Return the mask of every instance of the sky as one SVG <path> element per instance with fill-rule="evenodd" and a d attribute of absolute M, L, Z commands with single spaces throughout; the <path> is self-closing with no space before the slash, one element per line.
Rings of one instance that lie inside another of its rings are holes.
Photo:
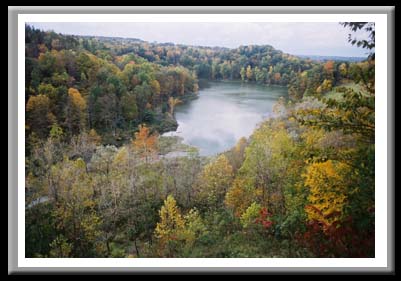
<path fill-rule="evenodd" d="M 349 56 L 367 57 L 367 50 L 351 45 L 348 41 L 350 30 L 335 22 L 317 23 L 243 22 L 227 22 L 223 23 L 203 22 L 190 22 L 186 23 L 178 22 L 168 22 L 164 23 L 156 22 L 113 23 L 109 22 L 45 22 L 41 23 L 36 22 L 29 24 L 43 30 L 52 30 L 58 33 L 66 34 L 123 37 L 141 39 L 145 41 L 163 43 L 169 42 L 179 44 L 202 46 L 215 46 L 235 48 L 241 45 L 271 45 L 275 48 L 289 54 L 298 55 Z M 363 31 L 356 33 L 358 39 L 368 37 Z"/>

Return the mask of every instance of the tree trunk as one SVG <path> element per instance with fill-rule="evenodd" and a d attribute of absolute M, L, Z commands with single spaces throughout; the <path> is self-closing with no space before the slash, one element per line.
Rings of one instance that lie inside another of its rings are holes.
<path fill-rule="evenodd" d="M 110 257 L 111 253 L 111 251 L 108 239 L 107 238 L 106 243 L 108 257 Z"/>
<path fill-rule="evenodd" d="M 135 237 L 134 242 L 134 244 L 137 256 L 139 259 L 140 255 L 139 250 L 137 244 L 137 240 Z"/>

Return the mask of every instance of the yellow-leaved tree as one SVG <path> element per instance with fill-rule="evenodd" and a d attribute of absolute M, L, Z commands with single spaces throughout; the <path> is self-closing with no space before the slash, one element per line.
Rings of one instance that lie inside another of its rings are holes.
<path fill-rule="evenodd" d="M 85 100 L 77 89 L 73 88 L 69 88 L 68 93 L 68 101 L 66 111 L 66 123 L 69 129 L 72 134 L 77 134 L 81 132 L 85 127 L 86 115 L 86 111 L 87 105 Z"/>
<path fill-rule="evenodd" d="M 155 231 L 155 235 L 159 242 L 159 254 L 163 256 L 166 255 L 170 257 L 174 255 L 175 250 L 174 250 L 177 246 L 175 242 L 179 241 L 183 237 L 180 237 L 183 232 L 185 228 L 185 221 L 180 212 L 178 208 L 175 200 L 173 196 L 169 195 L 165 201 L 159 212 L 160 218 L 160 222 L 157 223 Z"/>
<path fill-rule="evenodd" d="M 177 257 L 178 253 L 184 257 L 191 257 L 194 244 L 199 238 L 208 233 L 208 230 L 200 214 L 196 208 L 191 209 L 186 215 L 182 215 L 173 196 L 169 195 L 165 201 L 159 212 L 160 218 L 160 222 L 157 223 L 155 231 L 155 235 L 158 240 L 158 255 L 164 257 Z"/>
<path fill-rule="evenodd" d="M 314 163 L 307 167 L 306 173 L 303 176 L 305 181 L 305 185 L 310 188 L 310 192 L 308 198 L 309 203 L 306 207 L 306 211 L 309 220 L 316 220 L 323 223 L 326 227 L 330 226 L 333 222 L 340 221 L 342 217 L 347 198 L 347 175 L 350 169 L 348 165 L 342 162 L 329 160 L 322 163 Z"/>
<path fill-rule="evenodd" d="M 254 187 L 251 179 L 244 177 L 236 177 L 231 188 L 227 191 L 225 198 L 225 204 L 228 209 L 232 210 L 235 216 L 240 217 L 243 212 L 244 212 L 257 196 L 257 191 Z"/>
<path fill-rule="evenodd" d="M 174 113 L 175 106 L 183 102 L 180 99 L 172 97 L 170 97 L 168 101 L 169 106 L 170 110 L 170 114 L 173 115 Z"/>
<path fill-rule="evenodd" d="M 246 70 L 246 76 L 248 80 L 249 81 L 253 79 L 253 73 L 252 69 L 250 65 L 249 64 Z"/>

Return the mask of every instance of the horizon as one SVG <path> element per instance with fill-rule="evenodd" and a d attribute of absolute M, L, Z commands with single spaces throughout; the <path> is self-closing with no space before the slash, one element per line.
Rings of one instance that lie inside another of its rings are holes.
<path fill-rule="evenodd" d="M 279 51 L 282 51 L 278 49 L 277 49 L 273 46 L 269 44 L 257 44 L 245 45 L 241 45 L 237 47 L 229 47 L 219 46 L 215 45 L 215 46 L 196 45 L 192 45 L 170 42 L 147 41 L 140 38 L 132 37 L 113 36 L 95 35 L 88 35 L 86 34 L 82 35 L 70 34 L 58 33 L 64 36 L 74 36 L 83 37 L 106 38 L 111 38 L 126 39 L 137 40 L 143 42 L 145 42 L 151 44 L 172 44 L 178 46 L 182 46 L 202 48 L 224 48 L 233 50 L 243 46 L 271 46 L 275 49 Z M 305 56 L 316 57 L 330 57 L 351 58 L 366 58 L 366 56 L 354 56 L 332 55 L 327 55 L 305 54 L 296 54 L 288 53 L 288 54 L 296 56 L 302 56 L 307 57 Z M 47 30 L 44 32 L 49 32 L 54 30 Z"/>
<path fill-rule="evenodd" d="M 44 23 L 34 22 L 27 24 L 44 31 L 52 31 L 66 35 L 101 37 L 109 37 L 141 40 L 153 44 L 170 44 L 212 48 L 216 47 L 234 49 L 244 46 L 252 45 L 257 46 L 270 45 L 276 49 L 295 56 L 322 56 L 366 58 L 368 54 L 366 50 L 351 45 L 348 41 L 349 30 L 338 23 L 329 22 L 316 24 L 312 23 L 197 23 L 191 22 L 184 25 L 177 23 L 119 23 L 111 22 L 95 23 L 79 23 L 75 22 L 63 23 L 48 22 Z M 366 38 L 366 33 L 357 31 L 356 36 L 360 38 Z M 194 30 L 198 31 L 196 35 L 192 34 Z"/>

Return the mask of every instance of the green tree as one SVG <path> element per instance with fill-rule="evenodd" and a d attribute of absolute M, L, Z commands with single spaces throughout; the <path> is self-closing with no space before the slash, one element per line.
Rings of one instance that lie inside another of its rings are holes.
<path fill-rule="evenodd" d="M 126 94 L 122 96 L 121 102 L 122 108 L 122 112 L 123 116 L 129 123 L 134 124 L 138 116 L 138 109 L 135 96 L 132 94 Z"/>
<path fill-rule="evenodd" d="M 217 208 L 221 206 L 223 202 L 225 195 L 231 184 L 233 180 L 233 176 L 232 167 L 229 162 L 225 155 L 221 155 L 214 161 L 205 166 L 200 176 L 199 183 L 198 199 L 204 204 L 213 208 Z"/>
<path fill-rule="evenodd" d="M 254 71 L 255 79 L 257 83 L 264 83 L 265 78 L 265 74 L 263 70 L 258 67 L 255 67 Z"/>
<path fill-rule="evenodd" d="M 244 67 L 242 67 L 240 71 L 241 80 L 244 81 L 245 81 L 246 77 L 246 71 Z"/>
<path fill-rule="evenodd" d="M 352 45 L 356 45 L 355 44 L 359 47 L 365 48 L 366 49 L 371 50 L 375 48 L 375 23 L 373 22 L 342 22 L 344 23 L 339 23 L 341 24 L 345 27 L 349 27 L 353 32 L 355 32 L 359 30 L 363 30 L 368 33 L 368 39 L 365 39 L 359 40 L 355 37 L 352 37 L 352 34 L 349 34 L 348 40 Z M 369 58 L 370 58 L 374 59 L 375 57 L 374 52 L 369 53 Z"/>
<path fill-rule="evenodd" d="M 71 253 L 72 247 L 70 243 L 68 243 L 67 239 L 62 235 L 60 235 L 54 240 L 50 244 L 50 249 L 51 247 L 50 253 L 50 257 L 55 258 L 69 258 Z"/>
<path fill-rule="evenodd" d="M 242 226 L 245 228 L 251 227 L 252 225 L 256 224 L 255 221 L 258 218 L 260 210 L 261 210 L 261 205 L 257 203 L 253 202 L 246 210 L 241 216 L 240 219 Z"/>
<path fill-rule="evenodd" d="M 71 255 L 74 257 L 93 257 L 102 254 L 97 251 L 96 245 L 101 245 L 98 239 L 100 233 L 99 231 L 100 219 L 96 212 L 96 206 L 93 200 L 93 194 L 94 190 L 92 184 L 91 179 L 86 172 L 86 166 L 83 160 L 79 159 L 75 161 L 65 160 L 53 166 L 51 170 L 51 184 L 56 192 L 54 199 L 56 203 L 56 207 L 53 214 L 55 218 L 57 232 L 64 236 L 71 244 Z M 69 247 L 62 241 L 59 243 L 55 241 L 56 245 L 61 243 L 62 247 Z"/>

